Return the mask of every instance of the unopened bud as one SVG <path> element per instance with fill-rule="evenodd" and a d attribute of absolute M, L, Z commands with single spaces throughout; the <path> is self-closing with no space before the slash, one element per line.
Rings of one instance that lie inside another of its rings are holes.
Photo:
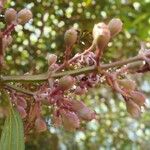
<path fill-rule="evenodd" d="M 93 37 L 94 41 L 93 41 L 97 46 L 99 49 L 103 49 L 108 43 L 110 39 L 110 32 L 108 26 L 104 23 L 97 23 L 99 24 L 95 24 L 93 30 Z"/>
<path fill-rule="evenodd" d="M 82 88 L 78 86 L 75 90 L 74 93 L 78 95 L 81 95 L 86 93 L 86 89 L 84 88 Z"/>
<path fill-rule="evenodd" d="M 39 132 L 43 132 L 47 130 L 47 127 L 45 121 L 40 117 L 36 119 L 35 124 L 36 130 Z"/>
<path fill-rule="evenodd" d="M 31 19 L 32 19 L 33 16 L 31 11 L 30 10 L 25 8 L 26 9 L 23 9 L 18 12 L 17 19 L 18 24 L 24 25 L 25 24 Z"/>
<path fill-rule="evenodd" d="M 78 116 L 85 120 L 90 121 L 94 119 L 95 119 L 95 117 L 96 113 L 92 110 L 87 107 L 86 107 L 82 108 L 82 109 L 77 111 Z"/>
<path fill-rule="evenodd" d="M 71 76 L 66 76 L 62 77 L 59 81 L 59 86 L 60 86 L 62 90 L 68 90 L 69 89 L 74 85 L 75 81 L 73 77 Z"/>
<path fill-rule="evenodd" d="M 17 99 L 17 105 L 18 105 L 24 108 L 27 108 L 27 103 L 25 99 L 21 97 Z"/>
<path fill-rule="evenodd" d="M 62 111 L 61 113 L 62 117 L 62 121 L 65 129 L 69 131 L 73 131 L 78 128 L 79 128 L 80 124 L 80 122 L 78 117 L 74 112 L 66 111 L 68 112 Z"/>
<path fill-rule="evenodd" d="M 142 106 L 144 105 L 146 98 L 144 94 L 140 92 L 136 91 L 131 91 L 130 94 L 131 98 L 137 105 Z"/>
<path fill-rule="evenodd" d="M 56 63 L 57 59 L 57 56 L 54 54 L 48 54 L 47 57 L 48 65 L 51 66 L 51 65 Z"/>
<path fill-rule="evenodd" d="M 20 106 L 17 106 L 17 109 L 22 119 L 24 119 L 27 115 L 27 114 L 24 108 Z"/>
<path fill-rule="evenodd" d="M 64 39 L 65 43 L 67 47 L 72 47 L 73 45 L 73 43 L 74 45 L 77 40 L 77 31 L 73 28 L 70 29 L 65 32 Z"/>
<path fill-rule="evenodd" d="M 4 5 L 7 1 L 8 0 L 0 0 L 0 13 Z"/>
<path fill-rule="evenodd" d="M 135 90 L 136 86 L 136 84 L 133 80 L 125 79 L 120 79 L 122 80 L 118 80 L 118 82 L 121 86 L 127 90 Z"/>
<path fill-rule="evenodd" d="M 93 119 L 95 119 L 95 112 L 93 111 L 89 108 L 81 101 L 76 100 L 72 100 L 70 101 L 72 110 L 76 112 L 79 117 L 85 120 L 89 121 Z"/>
<path fill-rule="evenodd" d="M 71 100 L 68 102 L 70 102 L 72 110 L 76 112 L 79 110 L 83 109 L 83 108 L 87 106 L 81 101 L 75 100 Z"/>
<path fill-rule="evenodd" d="M 5 11 L 5 16 L 4 14 L 5 18 L 7 24 L 11 24 L 12 22 L 16 20 L 17 13 L 16 10 L 12 9 L 14 8 L 10 8 Z"/>
<path fill-rule="evenodd" d="M 52 121 L 55 127 L 60 127 L 62 124 L 62 120 L 61 116 L 55 116 L 54 114 Z"/>
<path fill-rule="evenodd" d="M 111 20 L 110 21 L 108 24 L 109 30 L 110 28 L 111 35 L 112 37 L 116 35 L 122 30 L 122 26 L 123 24 L 121 20 L 117 18 L 114 18 Z"/>
<path fill-rule="evenodd" d="M 127 100 L 126 103 L 127 110 L 130 115 L 134 118 L 139 118 L 141 113 L 140 107 L 133 101 L 131 100 Z"/>

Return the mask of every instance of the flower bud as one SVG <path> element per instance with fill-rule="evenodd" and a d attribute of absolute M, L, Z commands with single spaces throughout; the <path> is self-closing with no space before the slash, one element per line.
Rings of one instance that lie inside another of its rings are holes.
<path fill-rule="evenodd" d="M 57 56 L 54 54 L 49 54 L 47 55 L 48 65 L 51 66 L 53 64 L 55 64 L 57 60 Z"/>
<path fill-rule="evenodd" d="M 33 122 L 37 116 L 37 115 L 39 112 L 38 104 L 36 103 L 35 105 L 31 106 L 29 113 L 29 118 L 28 118 L 30 122 Z"/>
<path fill-rule="evenodd" d="M 112 18 L 114 19 L 110 20 L 109 24 L 108 22 L 108 26 L 109 28 L 111 33 L 111 37 L 115 36 L 116 35 L 122 30 L 122 26 L 123 24 L 121 20 L 117 18 Z"/>
<path fill-rule="evenodd" d="M 95 24 L 93 30 L 93 37 L 94 41 L 93 41 L 97 46 L 99 49 L 103 49 L 108 43 L 110 39 L 110 32 L 108 26 L 104 23 L 97 23 L 99 24 Z"/>
<path fill-rule="evenodd" d="M 77 40 L 77 31 L 73 28 L 70 29 L 65 32 L 64 39 L 65 43 L 67 47 L 72 47 L 73 45 L 73 43 L 74 45 Z"/>
<path fill-rule="evenodd" d="M 32 19 L 33 16 L 31 11 L 30 10 L 25 8 L 26 9 L 23 9 L 18 12 L 17 19 L 18 24 L 24 25 L 25 24 L 31 19 Z"/>
<path fill-rule="evenodd" d="M 120 79 L 122 80 L 118 80 L 118 82 L 121 86 L 127 90 L 135 90 L 136 86 L 136 84 L 133 80 L 125 79 Z"/>
<path fill-rule="evenodd" d="M 130 115 L 134 118 L 139 118 L 141 113 L 140 107 L 134 102 L 131 100 L 127 100 L 126 103 L 127 110 Z"/>
<path fill-rule="evenodd" d="M 131 98 L 136 104 L 140 106 L 144 105 L 146 98 L 144 94 L 140 92 L 136 91 L 131 91 L 130 94 Z"/>
<path fill-rule="evenodd" d="M 12 9 L 14 8 L 10 8 L 5 11 L 5 16 L 4 14 L 5 18 L 7 24 L 11 24 L 12 22 L 16 20 L 17 13 L 16 10 Z"/>
<path fill-rule="evenodd" d="M 54 115 L 52 121 L 55 127 L 60 127 L 62 124 L 62 120 L 61 116 L 58 116 Z"/>
<path fill-rule="evenodd" d="M 18 99 L 17 100 L 17 105 L 18 105 L 24 108 L 27 108 L 27 103 L 25 99 L 21 97 Z"/>
<path fill-rule="evenodd" d="M 95 118 L 95 112 L 90 109 L 81 101 L 76 100 L 72 100 L 70 101 L 72 110 L 76 112 L 79 117 L 85 120 L 89 121 Z"/>
<path fill-rule="evenodd" d="M 0 13 L 4 5 L 7 1 L 8 0 L 0 0 Z"/>
<path fill-rule="evenodd" d="M 73 77 L 71 76 L 65 76 L 61 78 L 60 77 L 59 84 L 60 88 L 63 90 L 68 90 L 69 89 L 74 85 L 75 81 Z"/>
<path fill-rule="evenodd" d="M 95 119 L 95 114 L 96 116 L 95 112 L 87 107 L 86 107 L 82 108 L 82 109 L 77 111 L 78 116 L 87 121 L 91 121 L 91 120 Z"/>
<path fill-rule="evenodd" d="M 27 115 L 27 114 L 24 108 L 20 106 L 17 106 L 17 109 L 22 119 L 24 119 Z"/>
<path fill-rule="evenodd" d="M 43 132 L 47 130 L 47 127 L 45 121 L 40 117 L 36 119 L 35 124 L 36 130 L 39 132 Z"/>
<path fill-rule="evenodd" d="M 62 111 L 61 110 L 62 120 L 63 124 L 65 129 L 69 131 L 73 131 L 78 128 L 79 128 L 80 124 L 80 122 L 78 117 L 74 112 L 66 111 L 68 112 Z"/>
<path fill-rule="evenodd" d="M 74 93 L 78 95 L 82 95 L 86 93 L 86 89 L 84 88 L 82 88 L 78 86 L 75 90 Z"/>
<path fill-rule="evenodd" d="M 72 110 L 76 112 L 79 110 L 83 109 L 83 108 L 87 106 L 81 101 L 75 100 L 71 100 L 68 102 L 70 102 Z"/>

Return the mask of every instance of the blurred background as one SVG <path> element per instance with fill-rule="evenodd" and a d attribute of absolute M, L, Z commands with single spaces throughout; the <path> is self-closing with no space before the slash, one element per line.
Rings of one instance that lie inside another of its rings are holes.
<path fill-rule="evenodd" d="M 73 26 L 79 30 L 79 39 L 75 46 L 73 53 L 80 52 L 89 47 L 92 41 L 91 31 L 95 23 L 102 21 L 107 23 L 111 18 L 118 17 L 124 22 L 123 31 L 109 43 L 107 50 L 104 55 L 103 62 L 106 63 L 135 56 L 140 48 L 140 42 L 144 41 L 148 42 L 146 46 L 150 47 L 150 0 L 83 0 L 85 1 L 75 0 L 72 1 L 68 0 L 17 0 L 11 0 L 6 7 L 12 7 L 19 11 L 21 9 L 26 7 L 32 10 L 33 14 L 33 20 L 24 26 L 18 25 L 13 35 L 14 40 L 12 46 L 7 49 L 5 57 L 6 61 L 4 74 L 11 74 L 13 75 L 29 73 L 38 74 L 46 71 L 48 66 L 47 65 L 46 57 L 47 53 L 56 53 L 61 61 L 63 57 L 64 48 L 63 35 L 67 29 Z M 74 133 L 67 132 L 62 128 L 55 128 L 51 125 L 50 118 L 50 114 L 46 113 L 46 108 L 43 108 L 43 112 L 48 125 L 49 131 L 40 134 L 36 133 L 31 134 L 29 139 L 26 144 L 26 150 L 106 150 L 150 150 L 150 77 L 149 72 L 143 75 L 137 74 L 128 76 L 129 78 L 134 79 L 137 83 L 138 89 L 143 91 L 147 96 L 146 104 L 147 108 L 143 113 L 139 120 L 132 119 L 127 112 L 123 99 L 119 94 L 113 93 L 109 87 L 105 85 L 100 85 L 94 89 L 90 90 L 88 94 L 76 98 L 83 100 L 87 105 L 95 110 L 98 116 L 97 119 L 87 123 L 83 123 L 82 128 Z M 1 17 L 0 28 L 3 28 L 3 17 Z"/>

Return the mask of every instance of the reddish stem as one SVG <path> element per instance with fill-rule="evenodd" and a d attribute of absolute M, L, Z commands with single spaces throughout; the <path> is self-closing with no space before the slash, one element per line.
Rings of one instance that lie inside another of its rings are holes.
<path fill-rule="evenodd" d="M 11 33 L 15 28 L 16 24 L 12 23 L 7 29 L 3 31 L 3 37 L 6 36 L 10 35 Z"/>

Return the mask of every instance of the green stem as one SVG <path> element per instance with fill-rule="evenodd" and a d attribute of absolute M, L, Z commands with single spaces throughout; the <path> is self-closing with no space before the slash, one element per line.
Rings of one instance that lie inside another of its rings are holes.
<path fill-rule="evenodd" d="M 44 73 L 37 75 L 26 75 L 10 76 L 1 76 L 1 82 L 41 82 L 46 81 L 49 77 L 49 75 L 47 71 L 46 73 Z M 76 75 L 89 73 L 95 71 L 97 71 L 97 66 L 88 66 L 86 67 L 74 70 L 55 73 L 50 76 L 53 78 L 59 78 L 63 76 L 68 75 L 76 76 Z M 125 65 L 135 62 L 139 61 L 143 61 L 143 58 L 140 56 L 137 56 L 130 58 L 126 60 L 121 61 L 117 61 L 109 64 L 100 64 L 100 68 L 105 70 L 111 68 L 115 67 L 119 67 Z M 148 56 L 150 56 L 150 54 L 145 55 Z"/>
<path fill-rule="evenodd" d="M 18 87 L 14 85 L 9 84 L 7 83 L 8 84 L 5 83 L 4 85 L 6 89 L 12 89 L 22 93 L 26 94 L 30 96 L 33 96 L 34 94 L 34 93 L 25 89 Z"/>

